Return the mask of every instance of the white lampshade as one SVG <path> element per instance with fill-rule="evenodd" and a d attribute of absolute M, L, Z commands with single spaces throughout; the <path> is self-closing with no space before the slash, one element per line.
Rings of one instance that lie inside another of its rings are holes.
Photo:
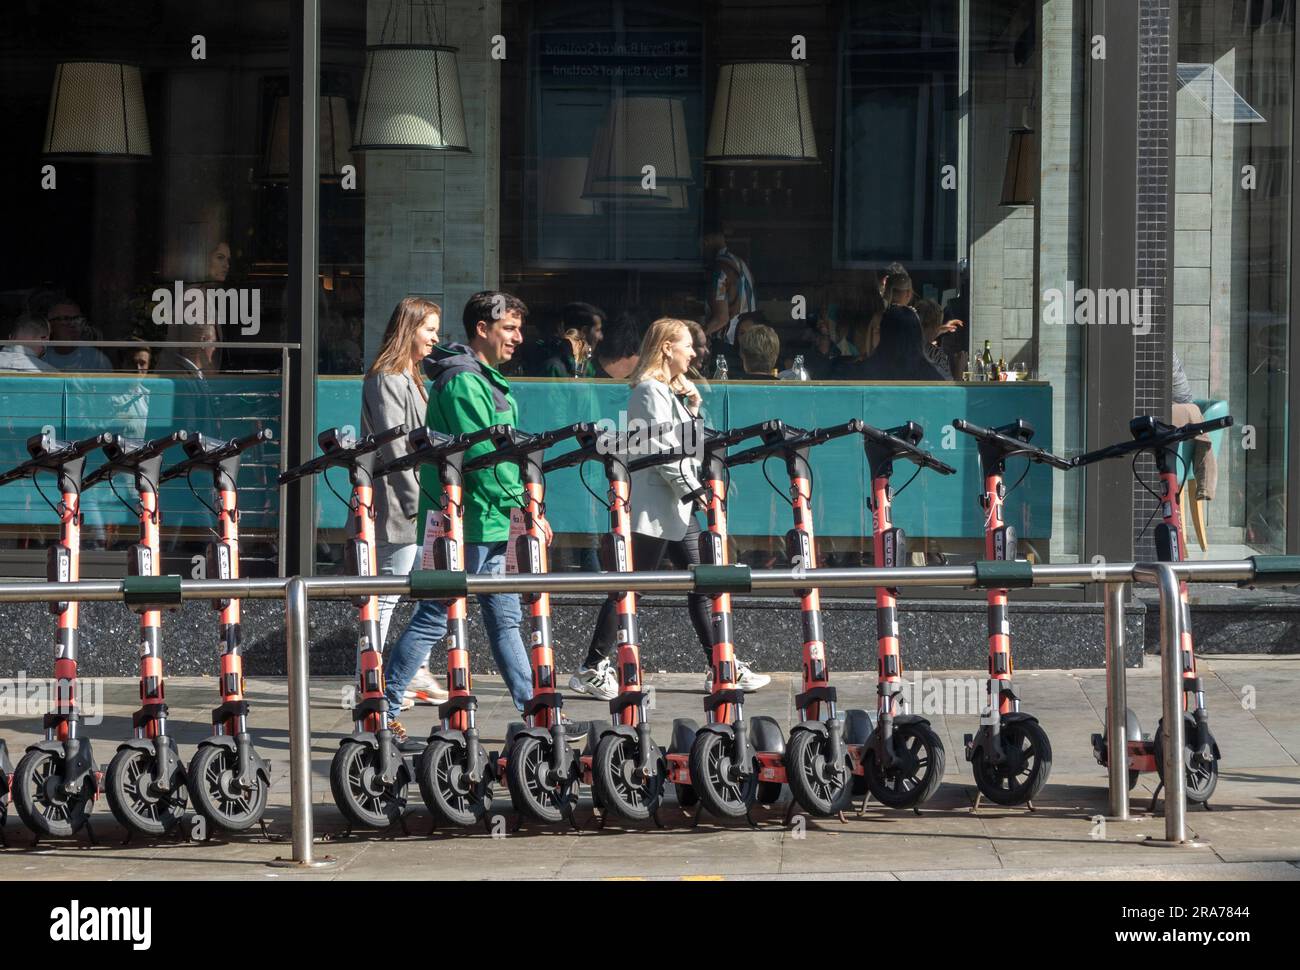
<path fill-rule="evenodd" d="M 368 47 L 365 71 L 358 111 L 356 140 L 352 151 L 389 150 L 414 151 L 418 150 L 469 151 L 457 65 L 456 48 L 429 44 L 388 44 Z"/>
<path fill-rule="evenodd" d="M 323 180 L 336 180 L 342 176 L 342 166 L 354 163 L 349 150 L 352 139 L 350 119 L 346 99 L 339 96 L 321 96 L 319 100 L 319 155 L 320 175 Z M 282 96 L 277 98 L 273 107 L 270 134 L 265 159 L 265 178 L 272 180 L 287 180 L 289 176 L 289 149 L 290 127 L 289 97 Z"/>
<path fill-rule="evenodd" d="M 598 158 L 593 151 L 593 163 L 599 163 L 592 173 L 592 179 L 597 182 L 641 183 L 646 165 L 654 166 L 656 186 L 683 185 L 693 182 L 686 128 L 684 105 L 682 99 L 662 97 L 623 97 L 612 101 L 602 126 L 608 140 L 607 150 Z"/>
<path fill-rule="evenodd" d="M 152 155 L 139 67 L 120 63 L 96 61 L 72 61 L 58 64 L 55 73 L 42 151 L 43 155 L 70 158 L 146 158 Z"/>
<path fill-rule="evenodd" d="M 789 62 L 743 62 L 721 65 L 707 142 L 704 161 L 711 164 L 785 166 L 818 163 L 805 66 Z"/>
<path fill-rule="evenodd" d="M 635 181 L 609 179 L 602 181 L 597 179 L 597 174 L 609 172 L 611 147 L 610 129 L 603 124 L 597 131 L 593 141 L 592 155 L 587 163 L 581 199 L 589 201 L 658 208 L 672 206 L 673 200 L 670 187 L 656 183 L 656 189 L 643 189 L 640 177 Z"/>

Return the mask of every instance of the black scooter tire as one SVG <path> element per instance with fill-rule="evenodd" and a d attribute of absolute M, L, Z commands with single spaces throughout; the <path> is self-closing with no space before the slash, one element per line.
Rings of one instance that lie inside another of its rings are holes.
<path fill-rule="evenodd" d="M 1213 759 L 1208 766 L 1193 764 L 1190 747 L 1185 747 L 1184 765 L 1186 800 L 1192 804 L 1204 804 L 1208 802 L 1217 787 L 1219 773 L 1218 758 Z M 1158 724 L 1154 737 L 1154 751 L 1157 773 L 1162 784 L 1165 780 L 1164 757 L 1164 743 L 1163 720 Z M 1195 721 L 1191 715 L 1185 715 L 1185 741 L 1195 729 Z"/>
<path fill-rule="evenodd" d="M 852 799 L 852 760 L 846 749 L 843 756 L 842 773 L 837 782 L 824 780 L 829 738 L 812 730 L 796 730 L 791 735 L 785 756 L 787 783 L 797 804 L 814 817 L 823 818 L 834 817 L 850 806 Z"/>
<path fill-rule="evenodd" d="M 64 760 L 63 756 L 50 751 L 37 749 L 27 752 L 19 762 L 12 779 L 10 792 L 14 806 L 20 819 L 27 828 L 42 837 L 65 838 L 73 836 L 86 824 L 93 809 L 94 791 L 93 781 L 88 779 L 81 792 L 71 797 L 53 792 L 48 778 L 62 773 Z"/>
<path fill-rule="evenodd" d="M 479 783 L 466 792 L 461 791 L 458 783 L 464 768 L 465 750 L 461 745 L 439 738 L 430 743 L 421 754 L 416 766 L 416 777 L 423 800 L 437 823 L 466 827 L 478 824 L 491 809 L 493 798 L 493 786 L 487 771 Z"/>
<path fill-rule="evenodd" d="M 516 811 L 536 821 L 547 823 L 558 823 L 571 816 L 577 800 L 577 783 L 573 780 L 562 782 L 558 788 L 545 787 L 539 775 L 550 762 L 550 744 L 530 735 L 521 735 L 516 737 L 509 753 L 506 770 L 507 785 Z"/>
<path fill-rule="evenodd" d="M 352 825 L 379 830 L 386 829 L 400 819 L 406 808 L 408 783 L 400 779 L 390 786 L 385 786 L 378 792 L 372 791 L 368 781 L 373 775 L 378 756 L 377 750 L 366 744 L 344 741 L 336 752 L 331 763 L 330 779 L 331 789 L 336 805 Z"/>
<path fill-rule="evenodd" d="M 941 739 L 928 725 L 917 723 L 896 724 L 893 733 L 895 749 L 906 762 L 905 768 L 883 769 L 879 764 L 874 749 L 864 753 L 864 776 L 871 796 L 886 807 L 898 809 L 912 808 L 924 803 L 938 790 L 945 768 L 945 752 Z"/>
<path fill-rule="evenodd" d="M 188 792 L 183 772 L 178 761 L 176 774 L 171 780 L 170 792 L 160 797 L 150 794 L 146 789 L 147 781 L 152 772 L 156 755 L 137 748 L 125 747 L 117 752 L 108 767 L 105 778 L 107 800 L 115 818 L 129 831 L 145 836 L 156 837 L 169 834 L 182 820 L 186 809 Z"/>
<path fill-rule="evenodd" d="M 1045 784 L 1050 773 L 1052 756 L 1050 742 L 1045 732 L 1035 720 L 1003 722 L 999 731 L 1005 748 L 1028 752 L 1034 762 L 1022 781 L 1017 781 L 1019 774 L 1011 778 L 1004 766 L 992 766 L 985 760 L 983 750 L 977 747 L 972 755 L 971 764 L 977 787 L 984 796 L 995 803 L 1008 806 L 1024 804 L 1037 796 Z"/>
<path fill-rule="evenodd" d="M 204 744 L 199 747 L 188 768 L 188 786 L 195 810 L 214 827 L 229 833 L 243 832 L 258 824 L 265 812 L 269 794 L 269 786 L 261 774 L 254 772 L 251 791 L 234 793 L 237 789 L 232 783 L 238 770 L 238 754 L 217 744 Z"/>
<path fill-rule="evenodd" d="M 646 821 L 655 814 L 661 801 L 664 784 L 664 772 L 662 764 L 655 775 L 642 783 L 636 782 L 633 776 L 638 757 L 637 742 L 625 735 L 611 733 L 603 737 L 597 747 L 592 764 L 593 798 L 600 806 L 627 821 Z"/>
<path fill-rule="evenodd" d="M 723 772 L 730 761 L 734 740 L 712 731 L 702 731 L 696 736 L 690 752 L 689 767 L 693 787 L 703 809 L 720 818 L 734 819 L 745 818 L 756 799 L 759 781 L 757 771 L 753 770 L 740 784 L 734 784 L 723 778 Z"/>

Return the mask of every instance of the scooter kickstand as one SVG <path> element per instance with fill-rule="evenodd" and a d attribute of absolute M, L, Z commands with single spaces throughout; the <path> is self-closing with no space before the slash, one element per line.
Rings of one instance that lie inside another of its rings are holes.
<path fill-rule="evenodd" d="M 1157 786 L 1153 793 L 1151 800 L 1148 807 L 1148 813 L 1154 816 L 1156 813 L 1156 806 L 1159 799 L 1160 795 L 1164 788 L 1164 782 L 1158 782 Z"/>
<path fill-rule="evenodd" d="M 659 815 L 658 807 L 656 808 L 651 817 L 657 829 L 664 830 L 665 826 Z"/>

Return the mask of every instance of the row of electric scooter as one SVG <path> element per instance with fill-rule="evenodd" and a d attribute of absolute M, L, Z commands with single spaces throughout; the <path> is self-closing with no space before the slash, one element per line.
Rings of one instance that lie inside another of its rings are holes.
<path fill-rule="evenodd" d="M 818 817 L 834 816 L 863 794 L 892 809 L 918 809 L 938 788 L 945 768 L 944 743 L 925 718 L 909 710 L 904 691 L 895 588 L 876 588 L 878 674 L 875 723 L 865 710 L 839 710 L 822 636 L 819 594 L 814 585 L 799 591 L 803 639 L 798 718 L 787 737 L 772 717 L 746 717 L 737 675 L 731 616 L 736 570 L 728 564 L 727 503 L 730 469 L 776 458 L 786 465 L 793 524 L 785 540 L 792 562 L 816 563 L 810 451 L 829 440 L 858 435 L 868 462 L 875 563 L 883 568 L 907 565 L 906 538 L 891 520 L 893 466 L 904 461 L 946 476 L 956 470 L 919 447 L 924 431 L 914 421 L 882 431 L 857 420 L 809 431 L 774 420 L 732 430 L 696 429 L 703 448 L 699 489 L 685 499 L 708 510 L 695 586 L 712 600 L 713 657 L 703 723 L 675 718 L 666 750 L 650 736 L 650 696 L 643 683 L 635 592 L 613 592 L 620 627 L 615 664 L 619 686 L 607 722 L 593 723 L 582 751 L 567 742 L 551 636 L 549 594 L 527 591 L 533 695 L 499 751 L 489 751 L 480 736 L 469 660 L 463 524 L 464 474 L 513 463 L 519 470 L 524 528 L 515 548 L 521 574 L 547 573 L 546 475 L 593 461 L 606 473 L 608 526 L 600 548 L 604 572 L 631 572 L 631 472 L 684 459 L 674 452 L 630 457 L 615 436 L 587 422 L 533 435 L 503 424 L 466 436 L 401 426 L 358 439 L 345 429 L 328 429 L 317 438 L 323 454 L 280 475 L 280 484 L 344 468 L 351 484 L 345 565 L 351 576 L 375 575 L 374 479 L 429 464 L 441 484 L 433 569 L 412 573 L 413 594 L 447 603 L 447 699 L 426 742 L 397 743 L 385 694 L 376 596 L 359 596 L 358 689 L 353 733 L 343 739 L 330 767 L 331 793 L 351 827 L 386 829 L 405 815 L 412 781 L 439 826 L 473 826 L 486 820 L 502 781 L 521 819 L 572 823 L 581 785 L 588 786 L 598 811 L 630 822 L 655 819 L 669 783 L 683 809 L 696 806 L 721 819 L 748 818 L 754 804 L 774 804 L 788 785 L 795 805 Z M 268 767 L 250 742 L 240 654 L 238 599 L 214 600 L 221 622 L 220 704 L 212 713 L 213 730 L 186 767 L 166 729 L 159 611 L 146 586 L 129 601 L 141 615 L 141 707 L 133 717 L 134 735 L 102 773 L 80 731 L 76 699 L 77 603 L 57 603 L 56 708 L 44 718 L 45 739 L 30 747 L 14 771 L 0 740 L 0 812 L 9 793 L 23 822 L 39 835 L 70 836 L 86 825 L 96 796 L 104 789 L 115 817 L 134 834 L 161 835 L 177 826 L 192 796 L 195 809 L 219 829 L 238 833 L 262 821 L 269 787 Z M 59 481 L 60 541 L 50 552 L 50 581 L 78 576 L 80 496 L 85 488 L 120 474 L 134 476 L 141 538 L 127 553 L 130 576 L 158 576 L 158 484 L 199 471 L 211 477 L 219 532 L 208 553 L 210 578 L 238 577 L 237 484 L 240 456 L 270 433 L 222 442 L 180 431 L 151 442 L 107 435 L 67 444 L 39 434 L 28 441 L 31 460 L 0 476 L 0 484 L 51 472 Z M 1122 455 L 1153 454 L 1160 477 L 1162 521 L 1155 534 L 1159 559 L 1174 562 L 1186 556 L 1179 507 L 1178 443 L 1233 423 L 1229 417 L 1178 428 L 1143 416 L 1131 421 L 1132 439 L 1068 460 L 1030 444 L 1034 429 L 1021 419 L 991 430 L 957 419 L 952 425 L 978 441 L 987 560 L 1016 560 L 1015 530 L 1003 521 L 1006 464 L 1015 457 L 1065 470 Z M 1013 683 L 1006 587 L 988 590 L 988 717 L 964 744 L 980 795 L 1002 805 L 1030 804 L 1049 778 L 1052 757 L 1049 738 L 1035 717 L 1023 711 Z M 1188 800 L 1207 802 L 1217 782 L 1219 752 L 1209 728 L 1189 631 L 1182 643 Z M 1147 739 L 1129 710 L 1127 758 L 1131 788 L 1142 770 L 1162 772 L 1163 724 Z M 376 463 L 377 449 L 405 436 L 409 450 L 392 462 Z M 99 447 L 106 464 L 82 480 L 86 456 Z M 162 454 L 179 443 L 187 458 L 163 470 Z M 1108 764 L 1107 738 L 1092 737 L 1098 762 Z M 465 453 L 486 441 L 493 447 L 467 461 Z M 576 446 L 547 458 L 547 452 L 566 441 Z"/>

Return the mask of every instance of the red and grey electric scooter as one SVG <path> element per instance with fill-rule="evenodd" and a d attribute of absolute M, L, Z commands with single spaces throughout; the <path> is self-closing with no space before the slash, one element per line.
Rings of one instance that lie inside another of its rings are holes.
<path fill-rule="evenodd" d="M 650 727 L 650 696 L 644 688 L 636 594 L 630 590 L 609 594 L 616 608 L 618 624 L 616 666 L 620 692 L 608 702 L 612 723 L 600 727 L 590 735 L 587 752 L 580 757 L 582 780 L 591 785 L 594 804 L 628 821 L 656 820 L 666 776 L 663 751 L 652 739 Z M 609 514 L 609 531 L 602 537 L 601 562 L 604 572 L 633 572 L 630 472 L 684 460 L 683 455 L 670 452 L 642 456 L 629 461 L 618 435 L 594 430 L 578 435 L 579 447 L 545 462 L 545 473 L 595 460 L 602 466 L 608 485 L 608 500 L 603 502 Z M 702 424 L 694 425 L 702 435 Z"/>
<path fill-rule="evenodd" d="M 1134 474 L 1137 478 L 1136 456 L 1142 452 L 1152 452 L 1161 482 L 1160 493 L 1148 488 L 1160 501 L 1161 524 L 1155 530 L 1155 543 L 1158 561 L 1171 563 L 1186 560 L 1186 547 L 1180 504 L 1182 483 L 1178 469 L 1178 443 L 1233 425 L 1231 416 L 1175 427 L 1150 416 L 1139 416 L 1129 422 L 1133 439 L 1076 457 L 1072 464 L 1082 466 L 1106 459 L 1135 455 Z M 1183 613 L 1181 652 L 1184 693 L 1185 767 L 1187 802 L 1207 805 L 1218 783 L 1220 751 L 1209 727 L 1203 683 L 1196 669 L 1186 581 L 1180 581 L 1180 607 Z M 1126 711 L 1127 731 L 1127 751 L 1130 789 L 1136 785 L 1140 772 L 1155 770 L 1164 785 L 1163 720 L 1159 720 L 1154 737 L 1144 738 L 1138 716 L 1130 709 Z M 1104 733 L 1091 736 L 1094 753 L 1100 765 L 1109 766 L 1108 736 Z"/>
<path fill-rule="evenodd" d="M 862 787 L 882 804 L 891 808 L 916 808 L 936 792 L 944 774 L 945 752 L 941 739 L 923 716 L 911 713 L 904 693 L 897 612 L 898 589 L 879 585 L 875 590 L 878 650 L 877 721 L 863 745 L 850 745 L 855 772 L 862 777 Z M 918 466 L 916 474 L 926 467 L 948 476 L 956 470 L 918 447 L 924 436 L 924 428 L 911 421 L 884 431 L 865 425 L 862 429 L 871 485 L 868 507 L 872 514 L 874 560 L 877 568 L 904 567 L 907 563 L 906 534 L 892 523 L 891 507 L 896 494 L 890 483 L 896 460 L 907 460 Z M 853 733 L 857 727 L 853 711 L 849 712 L 847 731 Z M 901 493 L 912 479 L 897 491 Z"/>
<path fill-rule="evenodd" d="M 548 593 L 529 592 L 522 595 L 531 616 L 530 661 L 533 677 L 533 695 L 523 708 L 524 722 L 512 722 L 507 728 L 504 753 L 497 760 L 498 777 L 505 777 L 514 807 L 520 816 L 551 823 L 572 819 L 581 769 L 577 752 L 570 748 L 562 713 L 563 697 L 557 687 L 550 624 L 550 605 Z M 582 423 L 539 434 L 528 434 L 508 425 L 494 425 L 488 436 L 496 450 L 473 458 L 465 467 L 466 472 L 492 469 L 507 461 L 519 467 L 523 491 L 519 497 L 524 513 L 524 531 L 515 545 L 520 574 L 538 575 L 548 572 L 549 527 L 545 520 L 545 481 L 542 461 L 546 450 L 563 441 L 593 432 L 594 424 Z"/>
<path fill-rule="evenodd" d="M 212 606 L 219 614 L 219 683 L 221 704 L 211 712 L 212 734 L 200 742 L 188 768 L 189 790 L 196 810 L 215 827 L 228 832 L 241 832 L 262 821 L 268 799 L 270 783 L 269 763 L 256 752 L 248 727 L 249 704 L 245 698 L 241 643 L 240 600 L 236 598 L 213 599 Z M 162 472 L 162 482 L 183 477 L 199 502 L 217 518 L 220 531 L 206 549 L 206 579 L 239 579 L 239 517 L 237 487 L 243 453 L 272 438 L 271 430 L 265 427 L 249 435 L 227 441 L 195 433 L 184 442 L 185 459 Z M 196 471 L 209 476 L 218 504 L 212 507 L 197 491 L 191 477 Z"/>
<path fill-rule="evenodd" d="M 182 820 L 188 801 L 186 770 L 174 738 L 167 733 L 168 710 L 165 698 L 161 627 L 162 611 L 157 603 L 139 603 L 130 607 L 140 614 L 140 708 L 132 715 L 134 737 L 120 745 L 105 774 L 107 800 L 116 818 L 131 833 L 147 836 L 167 835 Z M 159 577 L 161 563 L 159 490 L 163 454 L 172 446 L 185 442 L 189 434 L 182 429 L 148 442 L 115 434 L 103 448 L 107 461 L 84 480 L 87 488 L 104 479 L 113 487 L 112 478 L 120 473 L 132 476 L 138 500 L 135 508 L 140 524 L 139 541 L 127 550 L 127 572 L 130 577 Z"/>
<path fill-rule="evenodd" d="M 1001 805 L 1031 804 L 1050 775 L 1052 753 L 1049 738 L 1035 717 L 1022 711 L 1012 681 L 1013 670 L 1008 615 L 1008 589 L 992 587 L 987 593 L 989 641 L 988 719 L 975 734 L 965 736 L 965 754 L 972 767 L 979 794 Z M 962 419 L 954 419 L 953 427 L 977 439 L 983 482 L 979 500 L 985 516 L 985 556 L 991 561 L 1014 561 L 1016 557 L 1015 529 L 1003 521 L 1003 504 L 1009 492 L 1004 483 L 1006 461 L 1015 456 L 1067 470 L 1073 467 L 1069 461 L 1030 444 L 1035 429 L 1022 418 L 994 429 L 981 428 Z"/>
<path fill-rule="evenodd" d="M 795 802 L 817 818 L 837 816 L 852 800 L 852 763 L 844 735 L 845 721 L 837 713 L 837 693 L 831 683 L 823 636 L 819 589 L 811 587 L 799 589 L 802 632 L 802 691 L 794 699 L 797 718 L 786 744 L 776 723 L 760 717 L 752 719 L 752 733 L 767 740 L 754 751 L 759 767 L 758 801 L 770 805 L 779 799 L 781 783 L 789 784 Z M 793 514 L 793 527 L 786 534 L 787 557 L 798 570 L 816 568 L 816 549 L 811 507 L 813 479 L 809 456 L 810 449 L 839 437 L 860 433 L 864 424 L 857 418 L 833 427 L 809 430 L 792 427 L 777 419 L 766 423 L 762 432 L 763 443 L 726 458 L 729 468 L 779 457 L 784 461 L 789 481 L 789 501 Z M 701 784 L 693 767 L 696 788 L 707 807 L 718 793 Z M 704 768 L 709 761 L 702 752 L 698 764 Z M 710 770 L 704 779 L 715 777 Z"/>
<path fill-rule="evenodd" d="M 767 750 L 783 739 L 779 727 L 771 718 L 755 718 L 757 735 L 751 738 L 751 727 L 743 715 L 744 693 L 736 684 L 736 661 L 733 640 L 731 592 L 722 588 L 712 594 L 712 677 L 710 693 L 704 698 L 705 723 L 702 728 L 693 719 L 675 718 L 667 754 L 668 778 L 674 785 L 679 806 L 686 809 L 699 803 L 720 818 L 746 818 L 756 797 L 759 781 L 754 749 Z M 704 429 L 701 489 L 682 500 L 694 503 L 699 496 L 706 501 L 707 528 L 700 536 L 701 571 L 730 565 L 727 524 L 727 499 L 730 477 L 727 466 L 727 448 L 763 433 L 766 422 L 726 431 Z"/>
<path fill-rule="evenodd" d="M 78 632 L 79 602 L 73 601 L 50 603 L 50 611 L 59 618 L 54 654 L 55 708 L 43 717 L 44 739 L 27 748 L 3 793 L 10 794 L 21 821 L 38 836 L 70 837 L 87 825 L 100 787 L 99 767 L 93 753 L 90 739 L 80 736 L 81 716 L 77 703 Z M 51 434 L 41 433 L 27 439 L 29 460 L 0 476 L 0 485 L 31 478 L 39 491 L 38 475 L 45 471 L 56 477 L 60 498 L 57 504 L 48 501 L 60 521 L 59 542 L 48 549 L 47 579 L 54 584 L 79 581 L 81 511 L 80 505 L 86 456 L 112 439 L 105 433 L 75 442 L 60 442 Z"/>
<path fill-rule="evenodd" d="M 470 665 L 466 595 L 458 595 L 447 600 L 447 670 L 448 700 L 438 707 L 439 722 L 415 764 L 415 776 L 424 801 L 437 823 L 471 826 L 483 820 L 492 807 L 494 767 L 480 740 Z M 442 488 L 441 501 L 429 496 L 442 515 L 440 533 L 432 544 L 434 571 L 464 572 L 463 489 L 463 464 L 466 450 L 490 436 L 491 428 L 473 435 L 448 435 L 423 426 L 412 430 L 408 437 L 409 451 L 376 471 L 376 477 L 403 472 L 426 464 L 436 466 Z"/>
<path fill-rule="evenodd" d="M 408 787 L 414 776 L 414 766 L 399 748 L 390 728 L 390 713 L 385 695 L 378 617 L 378 597 L 373 595 L 351 598 L 359 613 L 359 698 L 352 711 L 355 732 L 342 740 L 331 764 L 330 783 L 335 802 L 351 826 L 384 829 L 399 821 L 405 813 Z M 349 538 L 344 546 L 346 574 L 359 577 L 375 576 L 375 540 L 373 482 L 374 452 L 408 432 L 404 424 L 358 439 L 348 430 L 333 427 L 318 434 L 318 442 L 323 454 L 282 473 L 277 481 L 281 485 L 337 467 L 347 468 L 351 489 L 350 499 L 345 500 L 349 508 Z"/>

